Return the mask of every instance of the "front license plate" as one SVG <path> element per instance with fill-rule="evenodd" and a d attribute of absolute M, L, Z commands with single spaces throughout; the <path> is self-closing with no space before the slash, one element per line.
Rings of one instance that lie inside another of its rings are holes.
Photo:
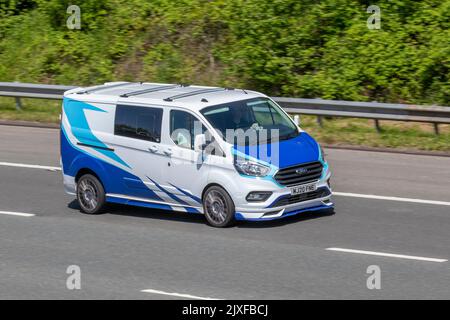
<path fill-rule="evenodd" d="M 291 192 L 291 195 L 296 195 L 311 192 L 316 190 L 317 189 L 317 185 L 316 183 L 312 183 L 310 184 L 295 186 L 290 188 Z"/>

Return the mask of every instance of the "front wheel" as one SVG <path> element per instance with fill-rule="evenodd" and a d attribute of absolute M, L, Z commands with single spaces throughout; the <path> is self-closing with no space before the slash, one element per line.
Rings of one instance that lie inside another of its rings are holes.
<path fill-rule="evenodd" d="M 235 210 L 234 204 L 228 193 L 222 188 L 218 186 L 213 186 L 208 188 L 204 195 L 203 205 L 205 216 L 209 224 L 214 227 L 220 228 L 227 227 L 232 225 L 236 222 L 234 218 Z"/>
<path fill-rule="evenodd" d="M 77 198 L 82 212 L 89 214 L 96 214 L 101 213 L 105 205 L 106 199 L 104 189 L 102 185 L 98 179 L 93 175 L 89 174 L 85 174 L 78 180 L 77 185 Z"/>

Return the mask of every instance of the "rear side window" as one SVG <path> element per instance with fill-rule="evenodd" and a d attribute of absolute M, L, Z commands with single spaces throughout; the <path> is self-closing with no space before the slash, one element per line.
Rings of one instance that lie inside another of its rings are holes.
<path fill-rule="evenodd" d="M 117 105 L 115 120 L 115 135 L 123 136 L 133 138 L 155 142 L 159 143 L 161 140 L 161 132 L 162 116 L 163 110 L 160 108 L 142 107 L 123 105 Z"/>

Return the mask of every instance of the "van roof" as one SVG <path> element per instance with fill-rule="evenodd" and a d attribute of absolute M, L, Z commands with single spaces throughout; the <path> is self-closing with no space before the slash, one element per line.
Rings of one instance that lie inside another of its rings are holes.
<path fill-rule="evenodd" d="M 197 111 L 205 107 L 230 102 L 259 97 L 265 97 L 265 95 L 258 92 L 240 89 L 176 84 L 132 82 L 110 82 L 99 86 L 75 88 L 65 92 L 64 97 L 80 101 L 104 103 L 144 104 L 164 106 L 172 106 L 183 107 Z"/>

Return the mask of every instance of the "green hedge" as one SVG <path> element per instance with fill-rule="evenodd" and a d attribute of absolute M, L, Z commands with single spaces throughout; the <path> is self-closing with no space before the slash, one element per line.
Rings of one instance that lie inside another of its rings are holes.
<path fill-rule="evenodd" d="M 404 0 L 364 1 L 336 0 L 309 1 L 301 0 L 151 0 L 80 0 L 82 30 L 67 30 L 66 23 L 68 5 L 78 1 L 54 0 L 10 0 L 0 3 L 0 81 L 17 81 L 83 85 L 115 80 L 139 80 L 161 82 L 180 82 L 242 87 L 264 91 L 269 94 L 334 99 L 450 105 L 450 0 L 408 1 Z M 371 3 L 381 7 L 381 30 L 368 30 L 366 23 L 370 15 L 366 10 Z"/>

